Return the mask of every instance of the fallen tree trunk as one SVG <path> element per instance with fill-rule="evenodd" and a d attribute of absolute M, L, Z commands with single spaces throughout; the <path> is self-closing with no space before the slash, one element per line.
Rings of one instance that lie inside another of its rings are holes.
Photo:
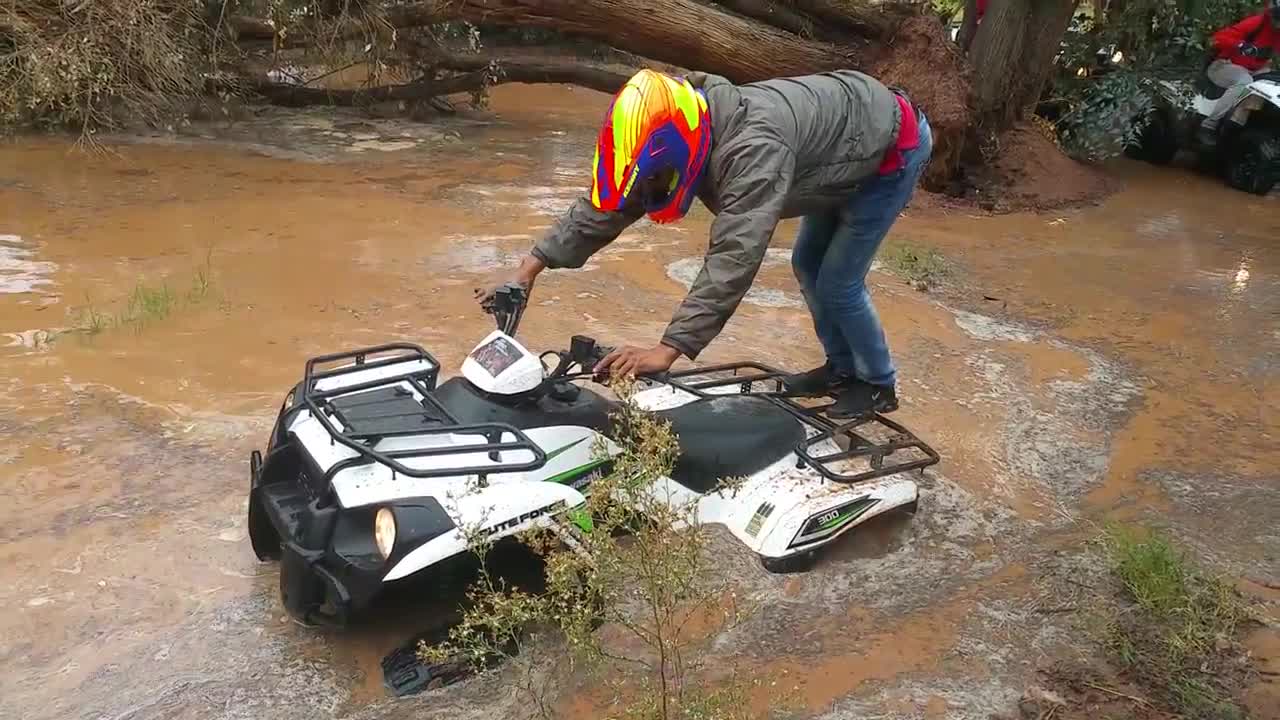
<path fill-rule="evenodd" d="M 815 24 L 813 19 L 779 2 L 772 0 L 715 0 L 716 3 L 742 15 L 756 19 L 805 38 L 819 37 L 815 33 Z M 830 33 L 823 33 L 823 37 L 830 38 Z"/>
<path fill-rule="evenodd" d="M 347 90 L 319 88 L 266 81 L 259 81 L 252 84 L 253 90 L 275 104 L 290 107 L 299 107 L 313 105 L 326 105 L 344 107 L 362 107 L 382 102 L 426 100 L 443 95 L 469 91 L 484 87 L 487 81 L 487 73 L 483 71 L 459 75 L 437 80 L 425 79 L 406 84 L 383 86 L 364 89 Z"/>
<path fill-rule="evenodd" d="M 335 33 L 369 34 L 381 28 L 399 30 L 452 20 L 464 20 L 477 25 L 544 28 L 597 40 L 620 50 L 682 67 L 714 73 L 739 83 L 839 69 L 861 69 L 907 90 L 929 116 L 935 132 L 936 159 L 929 172 L 934 179 L 953 173 L 972 118 L 968 102 L 968 77 L 965 63 L 934 17 L 922 16 L 914 6 L 887 5 L 874 8 L 848 0 L 424 0 L 386 9 L 372 19 L 339 21 L 309 34 L 332 39 Z M 508 63 L 503 80 L 526 82 L 571 82 L 607 92 L 617 88 L 617 79 L 587 70 Z M 454 60 L 452 65 L 433 60 L 430 53 L 414 62 L 420 67 L 477 72 L 484 60 Z M 276 29 L 269 24 L 236 19 L 234 25 L 243 36 L 260 38 Z M 276 92 L 284 100 L 319 99 L 322 95 Z M 840 37 L 836 44 L 804 36 L 809 22 L 820 37 Z M 292 43 L 310 33 L 306 28 L 285 33 Z M 397 91 L 420 94 L 424 87 Z"/>
<path fill-rule="evenodd" d="M 802 38 L 779 28 L 743 18 L 688 0 L 455 0 L 465 19 L 477 22 L 551 28 L 603 41 L 619 49 L 678 65 L 718 74 L 737 82 L 748 82 L 780 76 L 797 75 L 858 65 L 868 59 L 861 48 L 844 47 Z"/>
<path fill-rule="evenodd" d="M 440 78 L 426 77 L 408 83 L 356 89 L 330 89 L 261 80 L 245 81 L 245 85 L 275 104 L 293 107 L 313 105 L 327 105 L 345 107 L 360 107 L 382 102 L 423 100 L 438 96 L 478 90 L 491 85 L 512 82 L 535 84 L 572 84 L 611 94 L 618 91 L 630 76 L 580 63 L 473 56 L 448 55 L 434 58 L 433 69 L 455 71 L 463 74 Z"/>
<path fill-rule="evenodd" d="M 509 82 L 536 84 L 571 84 L 614 95 L 623 86 L 633 73 L 623 74 L 581 63 L 576 63 L 477 56 L 458 55 L 439 58 L 436 66 L 441 69 L 468 72 L 484 71 L 489 73 L 491 80 L 498 83 Z"/>
<path fill-rule="evenodd" d="M 223 20 L 225 27 L 229 29 L 234 39 L 248 39 L 271 40 L 277 36 L 277 29 L 272 23 L 264 19 L 239 15 L 230 15 Z"/>
<path fill-rule="evenodd" d="M 355 37 L 373 32 L 419 27 L 456 19 L 503 24 L 512 16 L 522 14 L 536 25 L 589 35 L 600 27 L 591 20 L 595 4 L 589 1 L 578 3 L 554 0 L 419 0 L 411 4 L 395 5 L 382 11 L 340 18 L 332 22 L 321 22 L 294 28 L 282 28 L 265 19 L 233 14 L 226 17 L 224 23 L 237 39 L 268 40 L 277 39 L 284 48 L 308 45 L 320 32 L 331 39 Z M 866 42 L 887 37 L 912 12 L 908 6 L 887 5 L 874 8 L 849 0 L 709 0 L 739 14 L 804 38 L 820 38 L 835 42 Z M 663 18 L 705 19 L 713 9 L 688 0 L 658 0 L 650 2 L 632 0 L 612 14 L 645 21 L 659 20 L 665 28 L 672 25 Z M 574 25 L 563 9 L 580 5 L 588 22 Z M 612 37 L 614 28 L 599 28 Z"/>
<path fill-rule="evenodd" d="M 282 45 L 291 46 L 307 45 L 319 31 L 330 37 L 355 37 L 380 29 L 406 29 L 456 19 L 478 23 L 547 28 L 600 40 L 617 48 L 666 62 L 715 73 L 742 82 L 856 66 L 869 60 L 865 45 L 855 47 L 808 40 L 781 28 L 743 18 L 691 0 L 428 0 L 390 9 L 383 14 L 362 20 L 350 19 L 324 29 L 300 28 L 286 32 Z M 239 38 L 270 40 L 277 37 L 279 28 L 263 20 L 234 15 L 227 22 Z"/>
<path fill-rule="evenodd" d="M 831 29 L 847 34 L 869 38 L 883 38 L 891 34 L 900 22 L 914 12 L 909 6 L 901 5 L 882 4 L 872 8 L 868 4 L 849 0 L 785 0 L 792 7 L 829 25 Z"/>

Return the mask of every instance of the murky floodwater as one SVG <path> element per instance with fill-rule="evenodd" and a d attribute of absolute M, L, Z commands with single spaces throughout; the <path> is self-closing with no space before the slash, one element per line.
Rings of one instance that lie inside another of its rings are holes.
<path fill-rule="evenodd" d="M 1 718 L 58 718 L 503 716 L 520 702 L 492 677 L 398 703 L 382 692 L 378 660 L 417 629 L 439 622 L 449 593 L 342 633 L 305 629 L 286 621 L 276 595 L 276 568 L 254 560 L 243 527 L 248 453 L 263 444 L 275 407 L 310 355 L 393 340 L 420 342 L 453 368 L 490 324 L 470 303 L 470 288 L 517 258 L 585 184 L 590 139 L 604 99 L 587 91 L 509 87 L 496 93 L 494 113 L 427 126 L 300 115 L 288 131 L 247 123 L 232 140 L 124 145 L 105 158 L 69 157 L 66 143 L 33 140 L 0 147 L 0 482 L 9 490 L 0 518 L 0 674 Z M 1045 215 L 985 217 L 927 202 L 909 210 L 894 237 L 941 251 L 955 266 L 946 294 L 921 294 L 885 271 L 874 275 L 876 299 L 902 370 L 903 420 L 943 452 L 915 519 L 872 524 L 807 576 L 771 577 L 729 545 L 727 568 L 760 608 L 747 622 L 716 637 L 713 652 L 792 679 L 807 709 L 839 718 L 876 706 L 970 718 L 1005 709 L 1046 633 L 1017 609 L 1031 561 L 1073 531 L 1070 516 L 1158 516 L 1229 573 L 1273 583 L 1280 579 L 1278 389 L 1280 366 L 1280 222 L 1274 200 L 1241 195 L 1203 178 L 1125 164 L 1128 188 L 1100 207 Z M 697 267 L 710 219 L 700 210 L 678 228 L 637 225 L 580 272 L 550 274 L 538 287 L 521 334 L 534 347 L 561 347 L 574 332 L 636 343 L 657 339 Z M 786 259 L 794 224 L 785 222 L 754 290 L 705 360 L 748 358 L 806 368 L 820 359 Z M 562 697 L 563 713 L 587 715 L 600 695 Z"/>

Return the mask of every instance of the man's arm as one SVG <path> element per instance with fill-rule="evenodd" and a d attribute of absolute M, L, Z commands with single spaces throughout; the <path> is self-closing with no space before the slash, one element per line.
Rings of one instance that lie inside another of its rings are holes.
<path fill-rule="evenodd" d="M 531 291 L 539 274 L 547 268 L 581 268 L 589 257 L 613 241 L 627 227 L 643 214 L 643 209 L 637 204 L 629 206 L 618 212 L 602 212 L 595 209 L 587 197 L 579 197 L 521 261 L 517 268 L 508 272 L 506 282 L 516 282 Z M 490 301 L 498 287 L 475 287 L 474 296 L 483 306 Z"/>
<path fill-rule="evenodd" d="M 1264 19 L 1262 15 L 1255 15 L 1246 18 L 1235 24 L 1224 28 L 1213 34 L 1213 44 L 1215 49 L 1229 57 L 1234 54 L 1241 43 L 1245 42 L 1247 37 L 1258 29 L 1259 25 Z"/>
<path fill-rule="evenodd" d="M 594 207 L 589 198 L 584 196 L 578 198 L 547 233 L 537 242 L 530 253 L 548 268 L 581 268 L 589 258 L 614 240 L 643 214 L 643 208 L 637 203 L 633 203 L 616 212 L 602 212 Z"/>
<path fill-rule="evenodd" d="M 726 173 L 728 178 L 720 192 L 722 208 L 712 225 L 710 245 L 701 270 L 685 299 L 676 311 L 662 339 L 663 344 L 693 359 L 719 334 L 751 286 L 764 258 L 774 230 L 781 216 L 786 196 L 794 179 L 795 157 L 791 149 L 779 138 L 765 137 L 736 152 Z"/>

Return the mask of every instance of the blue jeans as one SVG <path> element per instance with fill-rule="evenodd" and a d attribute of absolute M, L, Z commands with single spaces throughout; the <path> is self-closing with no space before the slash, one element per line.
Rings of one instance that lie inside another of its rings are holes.
<path fill-rule="evenodd" d="M 879 385 L 895 385 L 896 371 L 881 324 L 868 292 L 865 280 L 873 259 L 887 233 L 910 199 L 931 155 L 932 139 L 930 126 L 921 116 L 919 146 L 904 153 L 904 166 L 895 172 L 867 180 L 842 204 L 826 212 L 805 216 L 793 250 L 792 263 L 813 319 L 815 329 L 833 371 Z"/>

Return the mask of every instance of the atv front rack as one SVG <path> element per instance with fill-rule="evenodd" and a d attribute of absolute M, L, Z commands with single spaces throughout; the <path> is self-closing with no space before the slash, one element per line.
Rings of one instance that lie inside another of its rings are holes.
<path fill-rule="evenodd" d="M 357 456 L 334 463 L 325 473 L 324 483 L 327 487 L 338 472 L 356 466 L 379 463 L 399 474 L 415 478 L 426 478 L 477 475 L 483 480 L 489 474 L 535 470 L 548 461 L 542 449 L 520 430 L 506 423 L 461 424 L 434 395 L 440 367 L 438 361 L 420 346 L 407 343 L 394 343 L 312 358 L 307 361 L 300 400 L 335 442 L 356 452 Z M 394 450 L 378 450 L 375 445 L 387 438 L 429 438 L 435 436 L 474 436 L 484 441 Z M 409 467 L 403 460 L 475 455 L 485 453 L 492 463 L 423 468 Z M 501 462 L 502 452 L 528 453 L 530 460 L 519 462 Z M 409 388 L 422 397 L 418 400 Z M 368 379 L 354 380 L 364 374 Z"/>
<path fill-rule="evenodd" d="M 815 431 L 795 448 L 800 465 L 810 467 L 827 479 L 839 483 L 859 483 L 913 470 L 921 470 L 940 461 L 939 454 L 903 426 L 879 414 L 839 424 L 822 414 L 835 403 L 830 397 L 825 404 L 807 406 L 784 396 L 782 378 L 790 373 L 757 362 L 740 362 L 696 368 L 669 373 L 653 380 L 702 398 L 735 393 L 763 397 L 792 414 L 803 424 Z M 815 448 L 827 441 L 845 449 L 832 453 L 816 454 Z M 856 464 L 861 460 L 867 469 L 854 472 L 836 470 L 837 466 Z"/>

